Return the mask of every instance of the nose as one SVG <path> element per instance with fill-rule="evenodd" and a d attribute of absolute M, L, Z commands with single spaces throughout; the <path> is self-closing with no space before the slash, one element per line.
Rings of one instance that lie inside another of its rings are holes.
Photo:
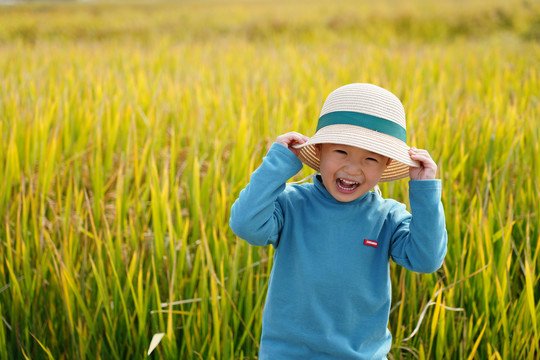
<path fill-rule="evenodd" d="M 352 161 L 349 161 L 346 165 L 344 169 L 346 173 L 352 176 L 359 176 L 363 175 L 363 173 L 362 168 L 360 163 Z"/>

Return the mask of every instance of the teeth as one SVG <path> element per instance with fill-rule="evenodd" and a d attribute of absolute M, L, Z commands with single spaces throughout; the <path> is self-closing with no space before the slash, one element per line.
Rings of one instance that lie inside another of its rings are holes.
<path fill-rule="evenodd" d="M 339 178 L 337 182 L 337 186 L 341 189 L 348 192 L 353 191 L 359 186 L 359 183 L 357 182 L 352 181 L 340 178 Z"/>

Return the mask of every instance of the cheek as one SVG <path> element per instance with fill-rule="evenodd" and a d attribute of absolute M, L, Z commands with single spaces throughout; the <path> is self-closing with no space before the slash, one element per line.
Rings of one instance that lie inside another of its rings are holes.
<path fill-rule="evenodd" d="M 380 164 L 374 163 L 364 164 L 363 171 L 365 176 L 370 179 L 375 180 L 379 179 L 382 175 L 383 171 L 387 167 Z"/>
<path fill-rule="evenodd" d="M 376 179 L 378 181 L 382 175 L 386 167 L 379 167 L 375 169 L 370 173 L 372 174 L 372 178 Z"/>
<path fill-rule="evenodd" d="M 333 180 L 335 174 L 337 170 L 336 171 L 335 163 L 331 161 L 326 161 L 329 159 L 321 159 L 320 167 L 319 171 L 321 174 L 322 179 L 324 184 L 329 184 L 334 181 Z"/>
<path fill-rule="evenodd" d="M 320 166 L 321 172 L 322 174 L 322 171 L 330 168 L 333 162 L 332 162 L 331 158 L 332 157 L 327 154 L 324 153 L 319 155 L 320 162 Z"/>
<path fill-rule="evenodd" d="M 330 177 L 331 177 L 332 171 L 329 167 L 327 163 L 323 162 L 321 162 L 319 171 L 324 181 L 327 182 Z"/>

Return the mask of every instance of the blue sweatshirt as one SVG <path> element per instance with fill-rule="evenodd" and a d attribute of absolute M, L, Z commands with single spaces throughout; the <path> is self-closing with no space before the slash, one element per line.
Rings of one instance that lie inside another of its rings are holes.
<path fill-rule="evenodd" d="M 385 359 L 391 345 L 391 335 L 387 327 L 391 302 L 391 286 L 389 270 L 389 259 L 413 271 L 427 273 L 436 271 L 441 265 L 445 256 L 447 240 L 443 207 L 440 201 L 441 191 L 441 180 L 410 180 L 409 193 L 412 217 L 403 204 L 390 199 L 383 199 L 372 191 L 351 202 L 339 202 L 332 197 L 317 177 L 314 182 L 300 185 L 286 185 L 286 181 L 302 169 L 302 164 L 294 154 L 283 145 L 273 144 L 259 168 L 252 174 L 250 182 L 241 192 L 231 211 L 230 226 L 236 235 L 254 245 L 264 246 L 270 244 L 275 248 L 274 259 L 263 316 L 262 333 L 259 358 L 264 359 Z"/>

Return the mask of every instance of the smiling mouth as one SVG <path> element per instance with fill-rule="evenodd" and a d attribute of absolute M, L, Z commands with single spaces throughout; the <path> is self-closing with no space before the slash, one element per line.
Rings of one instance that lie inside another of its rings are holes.
<path fill-rule="evenodd" d="M 347 193 L 351 193 L 355 191 L 358 186 L 360 185 L 359 182 L 352 181 L 341 178 L 336 179 L 336 184 L 338 188 L 341 192 Z"/>

